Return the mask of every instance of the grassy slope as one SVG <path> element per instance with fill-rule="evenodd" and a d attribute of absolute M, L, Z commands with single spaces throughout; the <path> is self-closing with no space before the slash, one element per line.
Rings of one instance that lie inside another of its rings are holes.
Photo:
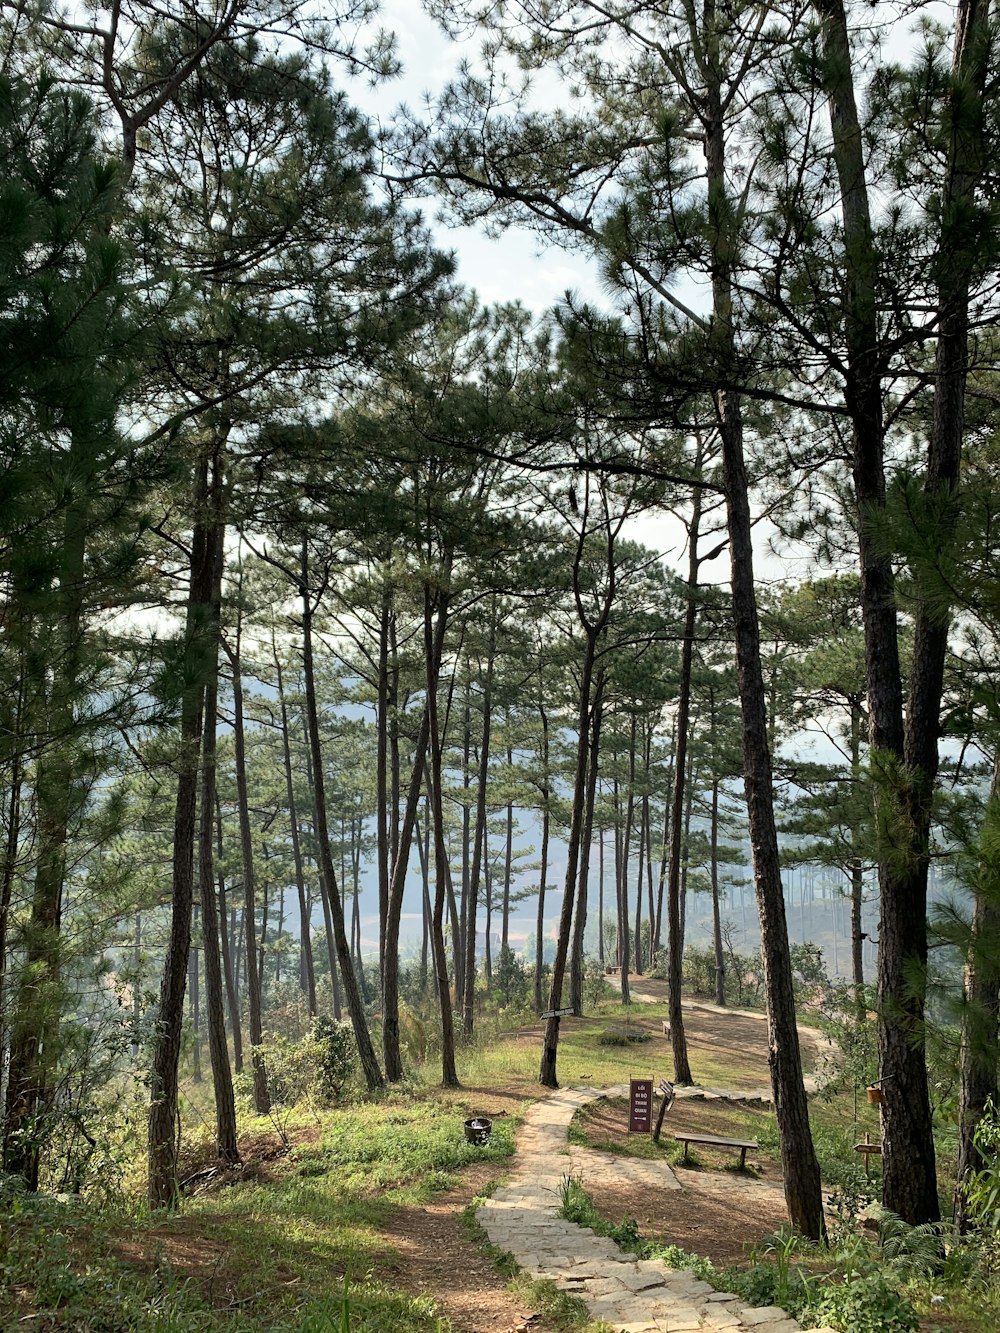
<path fill-rule="evenodd" d="M 506 1108 L 487 1153 L 502 1176 L 520 1106 L 538 1094 L 538 1036 L 498 1038 L 460 1054 L 461 1090 L 436 1088 L 437 1069 L 430 1065 L 407 1091 L 329 1113 L 300 1113 L 284 1126 L 294 1146 L 285 1158 L 247 1171 L 243 1178 L 187 1202 L 179 1218 L 151 1218 L 140 1208 L 96 1208 L 74 1199 L 15 1200 L 0 1232 L 0 1327 L 118 1331 L 154 1329 L 179 1333 L 206 1333 L 222 1327 L 233 1332 L 310 1333 L 343 1327 L 345 1278 L 349 1275 L 350 1329 L 386 1333 L 438 1333 L 441 1328 L 430 1301 L 397 1295 L 376 1277 L 388 1253 L 379 1229 L 389 1207 L 418 1200 L 447 1183 L 466 1161 L 484 1154 L 464 1143 L 462 1120 L 469 1114 Z M 640 1019 L 644 1007 L 634 1006 L 631 1015 L 611 1007 L 597 1019 L 563 1020 L 558 1071 L 563 1084 L 600 1087 L 625 1081 L 632 1074 L 667 1075 L 670 1065 L 658 1018 Z M 738 1047 L 697 1047 L 692 1055 L 696 1079 L 707 1086 L 755 1087 L 763 1081 L 759 1058 Z M 814 1120 L 831 1160 L 850 1159 L 855 1129 L 847 1102 L 815 1103 Z M 628 1046 L 603 1045 L 601 1035 L 638 1017 L 655 1040 Z M 259 1145 L 271 1127 L 255 1121 L 244 1128 Z M 754 1134 L 767 1146 L 767 1114 L 755 1117 Z M 745 1123 L 736 1113 L 733 1129 Z"/>

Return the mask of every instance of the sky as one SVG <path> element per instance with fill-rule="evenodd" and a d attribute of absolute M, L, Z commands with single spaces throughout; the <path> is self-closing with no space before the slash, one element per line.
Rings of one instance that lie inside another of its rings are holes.
<path fill-rule="evenodd" d="M 538 239 L 520 228 L 510 227 L 498 239 L 490 239 L 475 227 L 439 227 L 439 244 L 457 255 L 459 278 L 487 304 L 517 299 L 539 315 L 561 300 L 569 289 L 595 302 L 604 299 L 595 267 L 581 256 L 555 247 L 539 248 Z M 454 74 L 462 57 L 475 57 L 478 41 L 456 44 L 427 16 L 417 0 L 383 0 L 378 23 L 396 33 L 398 53 L 403 63 L 403 76 L 372 89 L 358 82 L 351 88 L 352 99 L 378 121 L 391 124 L 396 108 L 405 103 L 411 111 L 420 112 L 427 96 L 435 97 Z M 433 201 L 427 201 L 425 208 L 429 221 L 433 215 Z"/>

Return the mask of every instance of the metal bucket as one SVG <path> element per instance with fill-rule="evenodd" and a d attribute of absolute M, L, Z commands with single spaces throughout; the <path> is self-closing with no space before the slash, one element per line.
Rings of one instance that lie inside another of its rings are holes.
<path fill-rule="evenodd" d="M 479 1146 L 484 1146 L 488 1141 L 492 1128 L 492 1121 L 487 1116 L 477 1116 L 470 1119 L 465 1120 L 464 1125 L 465 1138 L 469 1143 Z"/>

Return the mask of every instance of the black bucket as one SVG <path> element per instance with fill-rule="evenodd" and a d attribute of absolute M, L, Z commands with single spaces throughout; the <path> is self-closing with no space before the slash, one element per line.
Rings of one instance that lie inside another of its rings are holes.
<path fill-rule="evenodd" d="M 492 1128 L 492 1121 L 486 1116 L 477 1116 L 470 1119 L 465 1120 L 464 1125 L 465 1138 L 469 1143 L 479 1146 L 484 1146 L 488 1141 Z"/>

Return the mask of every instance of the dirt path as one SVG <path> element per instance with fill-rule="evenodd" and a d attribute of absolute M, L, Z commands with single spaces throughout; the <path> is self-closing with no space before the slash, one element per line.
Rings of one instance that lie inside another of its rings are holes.
<path fill-rule="evenodd" d="M 497 1173 L 496 1166 L 469 1168 L 457 1187 L 425 1206 L 400 1209 L 385 1234 L 399 1253 L 391 1273 L 380 1274 L 410 1293 L 430 1295 L 460 1333 L 551 1333 L 555 1326 L 541 1311 L 513 1297 L 503 1276 L 471 1238 L 461 1219 L 462 1211 Z M 603 1170 L 585 1182 L 600 1212 L 614 1221 L 635 1217 L 642 1235 L 654 1236 L 711 1259 L 718 1266 L 746 1263 L 748 1249 L 777 1230 L 787 1216 L 778 1166 L 765 1162 L 754 1179 L 728 1171 L 677 1167 L 675 1173 L 682 1188 L 657 1190 Z M 688 1033 L 691 1044 L 738 1055 L 740 1065 L 755 1070 L 737 1086 L 757 1088 L 767 1068 L 766 1022 L 763 1015 L 716 1010 L 714 1006 L 693 1006 L 689 1013 Z M 627 1139 L 627 1124 L 620 1105 L 603 1102 L 592 1111 L 592 1137 L 610 1144 Z M 676 1102 L 670 1114 L 674 1128 L 710 1128 L 714 1104 Z M 640 978 L 638 987 L 658 1003 L 657 984 Z M 816 1059 L 814 1033 L 804 1031 L 807 1060 Z M 582 1160 L 579 1155 L 566 1158 L 567 1171 L 575 1171 Z M 660 1063 L 669 1068 L 668 1044 L 664 1040 Z"/>

